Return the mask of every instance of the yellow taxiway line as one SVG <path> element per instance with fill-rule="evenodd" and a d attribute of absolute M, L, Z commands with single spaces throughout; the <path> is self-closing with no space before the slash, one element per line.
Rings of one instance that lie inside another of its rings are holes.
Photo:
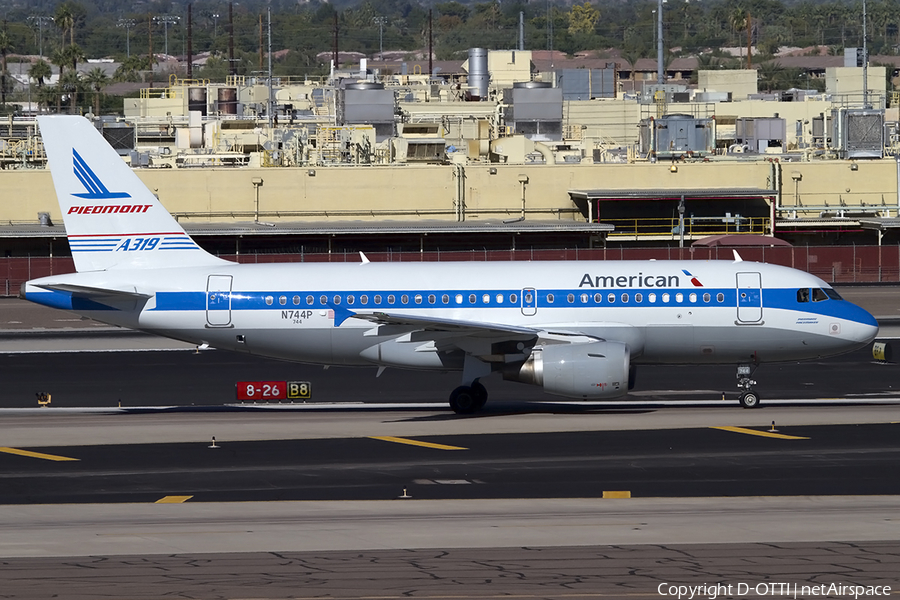
<path fill-rule="evenodd" d="M 172 504 L 183 503 L 192 498 L 194 496 L 190 495 L 188 496 L 166 496 L 155 502 L 155 503 L 160 504 Z"/>
<path fill-rule="evenodd" d="M 793 440 L 811 439 L 807 437 L 792 436 L 768 431 L 762 431 L 739 427 L 727 426 L 722 426 L 720 427 L 713 427 L 711 428 L 727 431 L 750 435 L 780 439 Z"/>
<path fill-rule="evenodd" d="M 423 447 L 442 450 L 467 450 L 467 448 L 433 443 L 399 437 L 387 436 L 370 436 L 370 439 L 374 439 L 384 441 Z"/>
<path fill-rule="evenodd" d="M 13 448 L 7 447 L 0 447 L 0 452 L 22 456 L 47 460 L 54 461 L 78 461 L 81 459 L 60 456 L 35 452 Z"/>

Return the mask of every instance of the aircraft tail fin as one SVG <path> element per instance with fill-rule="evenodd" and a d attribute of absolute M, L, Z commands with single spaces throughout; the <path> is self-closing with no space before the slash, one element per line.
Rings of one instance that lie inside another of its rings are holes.
<path fill-rule="evenodd" d="M 38 116 L 39 125 L 76 269 L 80 272 L 116 269 L 155 268 L 178 266 L 204 266 L 228 262 L 208 254 L 198 246 L 89 121 L 79 116 Z"/>

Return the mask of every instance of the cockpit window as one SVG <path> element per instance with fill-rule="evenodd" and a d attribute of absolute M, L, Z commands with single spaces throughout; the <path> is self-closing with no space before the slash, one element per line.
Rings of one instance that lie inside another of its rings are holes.
<path fill-rule="evenodd" d="M 838 292 L 831 288 L 824 288 L 825 293 L 830 299 L 835 300 L 843 300 L 843 299 L 839 294 Z"/>
<path fill-rule="evenodd" d="M 802 288 L 797 291 L 797 302 L 802 303 L 809 302 L 809 288 Z"/>
<path fill-rule="evenodd" d="M 812 288 L 812 298 L 813 302 L 818 302 L 823 301 L 828 299 L 828 297 L 824 291 L 820 288 Z"/>

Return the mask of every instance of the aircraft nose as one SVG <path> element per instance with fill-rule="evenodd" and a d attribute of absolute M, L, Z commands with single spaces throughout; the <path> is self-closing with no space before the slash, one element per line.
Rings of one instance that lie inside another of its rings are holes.
<path fill-rule="evenodd" d="M 861 344 L 867 344 L 873 341 L 878 334 L 879 330 L 879 326 L 877 320 L 867 311 L 861 307 L 855 306 L 855 313 L 852 318 L 849 329 L 846 333 L 850 339 Z"/>

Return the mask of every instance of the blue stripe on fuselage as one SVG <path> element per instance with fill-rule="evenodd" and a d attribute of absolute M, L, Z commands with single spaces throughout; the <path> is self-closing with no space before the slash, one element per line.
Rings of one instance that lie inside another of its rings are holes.
<path fill-rule="evenodd" d="M 401 309 L 520 308 L 522 304 L 522 290 L 388 290 L 366 291 L 355 290 L 246 292 L 230 292 L 232 311 L 306 309 L 321 310 L 341 307 L 351 310 L 390 310 Z M 656 308 L 701 307 L 736 308 L 736 289 L 697 288 L 675 289 L 668 288 L 640 289 L 581 289 L 537 289 L 537 309 L 544 310 L 555 308 Z M 796 289 L 763 289 L 763 308 L 795 311 L 799 313 L 832 317 L 874 326 L 878 324 L 868 312 L 847 301 L 830 299 L 818 302 L 799 303 L 796 299 Z M 158 292 L 155 311 L 188 311 L 207 310 L 207 294 L 220 294 L 226 292 Z M 668 302 L 662 302 L 663 293 L 669 295 Z M 677 294 L 682 294 L 682 302 L 676 302 Z M 448 295 L 449 302 L 443 303 L 443 295 Z M 461 295 L 463 301 L 457 304 L 457 295 Z M 417 295 L 421 297 L 421 303 L 414 302 Z M 435 297 L 434 304 L 429 302 L 430 295 Z M 655 301 L 650 301 L 650 294 L 655 294 Z M 312 303 L 307 303 L 307 296 L 312 296 Z M 394 303 L 387 302 L 390 296 L 394 297 Z M 709 302 L 704 301 L 705 294 L 709 294 Z M 407 303 L 402 302 L 402 296 L 407 296 Z M 613 302 L 608 301 L 611 294 L 615 297 Z M 364 295 L 367 301 L 364 305 L 361 300 Z M 380 296 L 380 302 L 375 302 L 375 296 Z M 639 302 L 636 298 L 636 293 L 642 297 Z M 352 295 L 354 303 L 347 302 Z M 502 301 L 497 301 L 498 295 L 502 296 Z M 570 293 L 574 301 L 569 303 Z M 594 299 L 598 293 L 600 302 Z M 720 293 L 723 301 L 717 301 Z M 469 302 L 473 294 L 475 302 Z M 554 302 L 548 302 L 552 294 Z M 336 295 L 341 301 L 335 303 Z"/>

